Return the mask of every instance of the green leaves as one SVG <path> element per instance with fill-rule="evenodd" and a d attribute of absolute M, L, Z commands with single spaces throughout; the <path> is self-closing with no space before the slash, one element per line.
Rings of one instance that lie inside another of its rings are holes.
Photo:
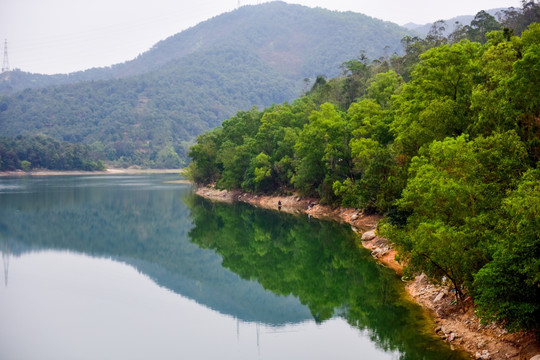
<path fill-rule="evenodd" d="M 472 285 L 473 277 L 488 261 L 489 252 L 485 248 L 491 242 L 499 208 L 506 192 L 514 187 L 525 168 L 526 151 L 515 132 L 510 132 L 471 140 L 465 135 L 434 142 L 428 147 L 421 150 L 419 156 L 413 158 L 410 165 L 408 183 L 397 203 L 401 211 L 411 213 L 404 228 L 393 226 L 385 230 L 394 239 L 409 267 L 413 270 L 424 271 L 435 280 L 440 280 L 444 276 L 451 280 L 460 293 L 462 285 Z"/>
<path fill-rule="evenodd" d="M 491 246 L 493 253 L 493 260 L 481 269 L 474 277 L 474 285 L 475 301 L 478 306 L 479 313 L 485 322 L 500 321 L 506 324 L 511 330 L 528 329 L 537 329 L 540 325 L 540 305 L 538 301 L 540 295 L 540 169 L 530 170 L 524 174 L 518 187 L 504 200 L 499 223 L 495 230 L 495 240 Z"/>
<path fill-rule="evenodd" d="M 473 43 L 465 40 L 453 45 L 444 45 L 429 50 L 422 54 L 420 63 L 416 67 L 412 74 L 413 79 L 407 84 L 395 102 L 396 106 L 395 120 L 391 125 L 399 151 L 408 156 L 414 156 L 423 144 L 428 144 L 434 140 L 441 140 L 448 136 L 457 136 L 464 132 L 470 120 L 469 111 L 472 93 L 476 80 L 475 74 L 479 71 L 478 60 L 481 54 L 481 46 L 477 43 Z"/>
<path fill-rule="evenodd" d="M 199 184 L 208 184 L 213 183 L 219 179 L 220 175 L 220 170 L 217 163 L 218 150 L 221 145 L 222 139 L 222 129 L 217 129 L 210 132 L 204 133 L 197 138 L 197 143 L 191 147 L 188 156 L 194 160 L 189 165 L 187 171 L 188 177 L 193 181 Z"/>

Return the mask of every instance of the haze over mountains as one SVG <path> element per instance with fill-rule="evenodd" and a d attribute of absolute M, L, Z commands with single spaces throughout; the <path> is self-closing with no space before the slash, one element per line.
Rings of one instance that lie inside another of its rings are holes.
<path fill-rule="evenodd" d="M 453 32 L 456 28 L 456 23 L 458 22 L 462 25 L 470 25 L 471 21 L 474 19 L 475 15 L 463 15 L 455 17 L 448 19 L 440 19 L 445 21 L 446 25 L 446 30 L 443 34 L 447 35 Z M 407 23 L 402 26 L 406 28 L 417 33 L 421 36 L 427 35 L 431 28 L 433 24 L 429 23 L 427 24 L 423 24 Z M 501 12 L 505 8 L 495 8 L 497 9 L 484 10 L 489 14 L 497 18 L 497 16 L 501 14 Z"/>
<path fill-rule="evenodd" d="M 372 59 L 384 55 L 384 46 L 390 46 L 386 51 L 388 55 L 401 50 L 400 44 L 395 42 L 395 35 L 404 35 L 407 31 L 397 25 L 352 12 L 345 13 L 288 4 L 281 2 L 273 2 L 260 5 L 248 5 L 231 12 L 220 15 L 157 43 L 153 48 L 133 60 L 103 68 L 95 68 L 69 74 L 48 75 L 32 74 L 16 71 L 8 77 L 2 77 L 0 84 L 0 93 L 6 93 L 38 86 L 127 77 L 152 71 L 171 61 L 220 45 L 245 48 L 255 52 L 273 67 L 291 75 L 309 76 L 315 74 L 336 75 L 342 62 L 358 55 L 361 49 Z M 356 42 L 360 44 L 348 46 L 350 55 L 344 58 L 339 52 L 334 54 L 335 60 L 327 60 L 321 63 L 320 56 L 330 57 L 330 54 L 323 55 L 327 50 L 340 50 L 342 44 Z M 305 74 L 299 74 L 303 69 Z"/>
<path fill-rule="evenodd" d="M 184 161 L 188 146 L 198 134 L 216 126 L 239 110 L 247 110 L 254 106 L 264 107 L 293 99 L 301 95 L 305 77 L 312 79 L 321 74 L 331 77 L 340 73 L 342 62 L 358 57 L 363 51 L 371 59 L 397 52 L 401 49 L 400 39 L 409 33 L 397 25 L 354 13 L 342 13 L 277 2 L 253 6 L 246 6 L 211 19 L 158 43 L 148 52 L 131 61 L 108 68 L 90 70 L 68 75 L 29 77 L 27 81 L 46 84 L 72 82 L 66 85 L 25 90 L 0 100 L 0 133 L 6 136 L 42 133 L 58 139 L 95 145 L 108 160 L 124 159 L 128 163 L 141 164 L 158 163 L 177 154 Z M 27 86 L 24 73 L 13 72 L 3 75 L 2 92 L 13 92 Z"/>
<path fill-rule="evenodd" d="M 106 160 L 149 166 L 179 166 L 185 163 L 187 150 L 197 135 L 220 124 L 239 110 L 249 110 L 253 105 L 261 108 L 297 98 L 306 86 L 305 78 L 313 80 L 318 75 L 333 77 L 338 75 L 344 62 L 364 54 L 371 60 L 390 56 L 401 51 L 403 36 L 416 34 L 396 25 L 353 12 L 338 12 L 277 2 L 243 7 L 216 17 L 157 43 L 152 49 L 133 60 L 106 68 L 98 68 L 65 75 L 42 75 L 13 71 L 0 75 L 0 94 L 12 94 L 0 98 L 0 133 L 5 136 L 44 134 L 62 140 L 93 145 Z"/>

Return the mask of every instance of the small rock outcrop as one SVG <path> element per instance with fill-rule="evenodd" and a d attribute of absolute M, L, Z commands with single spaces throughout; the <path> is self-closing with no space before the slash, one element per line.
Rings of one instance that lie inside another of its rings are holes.
<path fill-rule="evenodd" d="M 363 241 L 370 241 L 374 239 L 376 237 L 375 230 L 371 230 L 363 233 L 361 239 Z"/>

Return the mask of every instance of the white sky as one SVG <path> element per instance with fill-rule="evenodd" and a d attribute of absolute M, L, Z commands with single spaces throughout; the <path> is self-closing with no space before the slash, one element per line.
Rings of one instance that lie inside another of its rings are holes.
<path fill-rule="evenodd" d="M 17 68 L 29 72 L 48 74 L 65 73 L 96 67 L 108 66 L 129 60 L 151 48 L 155 43 L 209 18 L 235 9 L 239 3 L 243 5 L 265 2 L 257 0 L 145 0 L 0 0 L 0 55 L 3 60 L 4 39 L 7 39 L 9 63 L 11 69 Z M 460 15 L 475 15 L 478 11 L 502 7 L 520 7 L 521 0 L 293 0 L 286 2 L 343 11 L 353 11 L 400 24 L 411 22 L 423 24 Z"/>

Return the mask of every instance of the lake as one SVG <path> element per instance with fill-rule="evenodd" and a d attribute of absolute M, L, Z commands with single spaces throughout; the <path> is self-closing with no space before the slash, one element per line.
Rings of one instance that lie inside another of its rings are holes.
<path fill-rule="evenodd" d="M 3 268 L 0 290 L 0 359 L 334 359 L 465 359 L 464 354 L 453 351 L 432 333 L 433 324 L 419 307 L 406 299 L 402 282 L 392 271 L 375 263 L 368 252 L 359 246 L 357 237 L 348 226 L 237 204 L 213 203 L 194 195 L 190 185 L 169 183 L 179 178 L 173 174 L 145 175 L 109 175 L 0 178 L 0 246 Z"/>

